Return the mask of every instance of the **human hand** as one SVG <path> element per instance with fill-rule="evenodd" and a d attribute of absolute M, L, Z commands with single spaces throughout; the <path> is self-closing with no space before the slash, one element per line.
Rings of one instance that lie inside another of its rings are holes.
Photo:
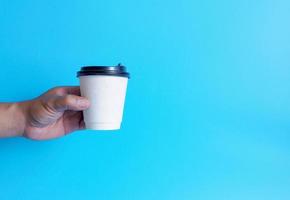
<path fill-rule="evenodd" d="M 89 107 L 89 101 L 85 98 L 80 96 L 80 90 L 78 86 L 74 87 L 58 87 L 51 89 L 37 98 L 30 101 L 22 102 L 18 103 L 21 111 L 24 117 L 23 118 L 25 122 L 24 125 L 23 136 L 31 139 L 38 140 L 43 140 L 55 138 L 63 136 L 76 130 L 84 129 L 84 124 L 82 112 L 81 112 Z"/>

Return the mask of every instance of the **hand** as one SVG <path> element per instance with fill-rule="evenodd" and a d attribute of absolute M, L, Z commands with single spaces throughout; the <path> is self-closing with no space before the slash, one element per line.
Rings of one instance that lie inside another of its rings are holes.
<path fill-rule="evenodd" d="M 80 96 L 80 91 L 79 87 L 57 87 L 48 91 L 37 98 L 33 100 L 20 103 L 19 102 L 19 106 L 24 116 L 25 122 L 24 128 L 23 135 L 28 138 L 38 140 L 43 140 L 55 138 L 63 136 L 76 130 L 83 129 L 85 127 L 83 119 L 82 111 L 89 107 L 89 101 L 85 98 Z"/>

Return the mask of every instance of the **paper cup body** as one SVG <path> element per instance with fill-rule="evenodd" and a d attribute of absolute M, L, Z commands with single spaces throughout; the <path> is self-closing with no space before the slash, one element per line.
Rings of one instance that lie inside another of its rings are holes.
<path fill-rule="evenodd" d="M 90 103 L 90 107 L 83 112 L 86 129 L 101 130 L 113 130 L 120 129 L 121 124 L 122 120 L 125 100 L 128 78 L 124 77 L 117 76 L 95 75 L 88 76 L 83 76 L 79 77 L 80 83 L 81 95 L 89 99 Z"/>

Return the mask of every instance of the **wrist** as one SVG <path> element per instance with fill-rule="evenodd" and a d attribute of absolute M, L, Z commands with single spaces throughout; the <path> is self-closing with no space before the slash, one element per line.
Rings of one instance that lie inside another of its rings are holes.
<path fill-rule="evenodd" d="M 13 121 L 15 121 L 15 126 L 14 128 L 16 136 L 23 136 L 27 125 L 27 116 L 28 106 L 28 102 L 16 102 L 18 103 L 13 103 L 11 106 L 13 110 L 12 112 L 14 113 Z"/>
<path fill-rule="evenodd" d="M 22 136 L 24 132 L 26 124 L 25 103 L 24 102 L 22 103 L 1 103 L 0 106 L 0 137 L 9 137 Z"/>

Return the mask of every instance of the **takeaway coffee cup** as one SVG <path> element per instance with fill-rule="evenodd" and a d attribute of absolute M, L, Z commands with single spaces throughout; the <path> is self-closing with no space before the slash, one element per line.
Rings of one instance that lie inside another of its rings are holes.
<path fill-rule="evenodd" d="M 99 130 L 115 130 L 120 129 L 123 114 L 123 110 L 125 101 L 127 82 L 129 78 L 129 73 L 127 72 L 125 67 L 120 64 L 116 66 L 86 66 L 82 67 L 80 71 L 77 72 L 77 76 L 80 81 L 80 85 L 81 95 L 89 99 L 90 101 L 90 106 L 87 110 L 83 111 L 85 125 L 86 129 Z"/>

